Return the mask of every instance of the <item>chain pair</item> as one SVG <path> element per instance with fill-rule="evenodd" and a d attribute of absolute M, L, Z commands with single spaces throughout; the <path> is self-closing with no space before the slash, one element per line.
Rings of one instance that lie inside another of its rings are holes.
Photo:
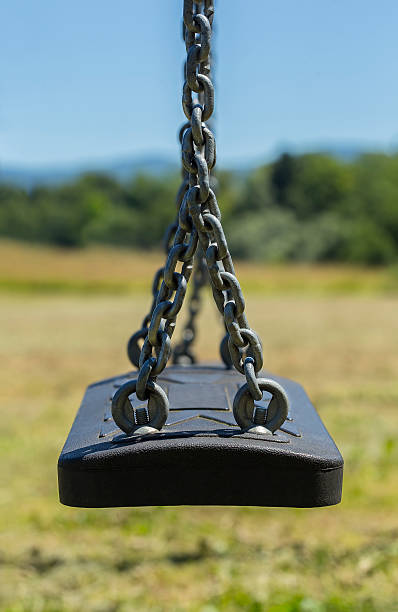
<path fill-rule="evenodd" d="M 231 360 L 235 368 L 246 377 L 246 383 L 238 391 L 234 400 L 234 413 L 237 423 L 244 429 L 255 427 L 257 432 L 275 431 L 287 417 L 288 401 L 283 389 L 277 383 L 256 377 L 263 364 L 262 344 L 255 331 L 250 328 L 245 313 L 245 301 L 236 275 L 221 221 L 221 215 L 216 196 L 210 185 L 210 173 L 216 162 L 216 148 L 214 135 L 206 123 L 214 111 L 214 88 L 210 76 L 210 57 L 212 26 L 214 7 L 210 0 L 195 1 L 184 0 L 184 36 L 187 53 L 182 101 L 183 110 L 188 120 L 182 127 L 180 134 L 183 180 L 177 196 L 178 217 L 168 236 L 166 265 L 156 274 L 153 289 L 153 302 L 150 313 L 144 320 L 143 327 L 134 336 L 144 339 L 138 362 L 139 372 L 137 380 L 128 383 L 115 394 L 112 412 L 116 422 L 127 434 L 136 431 L 138 424 L 129 405 L 127 392 L 133 388 L 140 400 L 149 399 L 147 424 L 159 430 L 159 413 L 163 425 L 167 418 L 169 400 L 156 382 L 156 377 L 164 370 L 171 353 L 171 341 L 177 316 L 182 306 L 192 271 L 193 260 L 199 244 L 205 261 L 215 302 L 223 317 L 228 337 L 228 347 Z M 272 392 L 273 398 L 263 424 L 258 424 L 259 418 L 254 402 L 260 400 L 265 389 Z M 134 364 L 138 358 L 138 344 L 134 339 Z"/>

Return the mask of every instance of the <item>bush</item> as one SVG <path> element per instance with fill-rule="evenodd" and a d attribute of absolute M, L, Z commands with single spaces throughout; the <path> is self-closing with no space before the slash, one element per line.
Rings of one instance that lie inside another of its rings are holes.
<path fill-rule="evenodd" d="M 232 252 L 238 257 L 272 261 L 344 261 L 362 264 L 381 265 L 395 263 L 398 258 L 398 156 L 367 154 L 350 163 L 345 163 L 326 155 L 315 154 L 296 156 L 284 154 L 272 164 L 260 167 L 245 176 L 223 171 L 218 174 L 217 193 Z M 11 185 L 0 185 L 0 236 L 72 247 L 97 242 L 141 248 L 160 246 L 165 229 L 176 215 L 175 199 L 180 177 L 173 175 L 156 177 L 139 174 L 126 185 L 104 174 L 89 173 L 66 185 L 34 188 L 30 193 Z"/>

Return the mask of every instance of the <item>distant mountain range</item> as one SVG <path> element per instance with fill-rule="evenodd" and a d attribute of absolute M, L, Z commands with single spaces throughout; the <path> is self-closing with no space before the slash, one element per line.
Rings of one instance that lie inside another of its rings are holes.
<path fill-rule="evenodd" d="M 24 188 L 29 189 L 37 185 L 54 185 L 70 181 L 87 172 L 102 172 L 110 175 L 121 181 L 126 181 L 140 173 L 151 174 L 157 176 L 172 172 L 177 172 L 179 167 L 178 161 L 166 156 L 148 155 L 141 157 L 128 156 L 117 158 L 70 164 L 49 166 L 16 166 L 4 164 L 0 164 L 0 183 L 12 183 Z M 231 162 L 228 166 L 224 166 L 241 174 L 245 174 L 254 168 L 271 161 L 283 152 L 287 151 L 293 154 L 312 152 L 327 153 L 345 161 L 350 161 L 366 151 L 386 151 L 382 147 L 360 144 L 340 143 L 320 143 L 311 146 L 301 147 L 282 143 L 272 154 L 242 161 Z"/>
<path fill-rule="evenodd" d="M 0 182 L 14 184 L 29 189 L 39 184 L 44 185 L 54 185 L 70 181 L 87 172 L 102 172 L 111 175 L 121 181 L 126 181 L 138 174 L 142 173 L 156 175 L 177 171 L 179 165 L 166 157 L 147 156 L 138 158 L 129 157 L 71 164 L 48 166 L 13 166 L 5 164 L 0 164 Z"/>

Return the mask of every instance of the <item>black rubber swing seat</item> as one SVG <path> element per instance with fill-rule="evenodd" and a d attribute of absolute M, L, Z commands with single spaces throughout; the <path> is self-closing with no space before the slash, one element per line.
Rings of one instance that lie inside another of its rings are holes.
<path fill-rule="evenodd" d="M 344 460 L 302 387 L 292 380 L 271 376 L 285 388 L 289 398 L 290 408 L 288 418 L 278 431 L 268 435 L 243 432 L 236 424 L 232 410 L 232 402 L 237 389 L 245 379 L 235 371 L 218 366 L 169 366 L 157 380 L 169 398 L 170 410 L 166 423 L 160 432 L 141 436 L 123 434 L 112 418 L 111 405 L 113 393 L 128 380 L 137 376 L 135 372 L 94 383 L 87 390 L 59 459 L 58 472 L 60 500 L 63 504 L 80 507 L 148 506 L 157 505 L 233 505 L 311 507 L 337 504 L 341 498 Z M 133 408 L 143 404 L 134 394 L 129 398 Z M 265 393 L 262 403 L 265 407 L 268 401 Z"/>

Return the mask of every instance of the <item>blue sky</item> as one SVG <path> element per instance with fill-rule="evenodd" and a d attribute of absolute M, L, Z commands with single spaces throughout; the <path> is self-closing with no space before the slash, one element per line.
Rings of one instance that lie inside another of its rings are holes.
<path fill-rule="evenodd" d="M 182 0 L 155 0 L 148 2 L 133 0 L 2 0 L 0 11 L 0 163 L 25 165 L 56 164 L 130 155 L 158 154 L 178 157 L 176 132 L 183 119 L 180 101 L 184 47 L 180 38 L 180 19 Z M 273 0 L 218 0 L 216 18 L 217 143 L 220 163 L 225 164 L 264 158 L 284 146 L 303 148 L 326 142 L 353 142 L 391 150 L 398 142 L 398 108 L 397 49 L 398 2 L 382 0 Z"/>

